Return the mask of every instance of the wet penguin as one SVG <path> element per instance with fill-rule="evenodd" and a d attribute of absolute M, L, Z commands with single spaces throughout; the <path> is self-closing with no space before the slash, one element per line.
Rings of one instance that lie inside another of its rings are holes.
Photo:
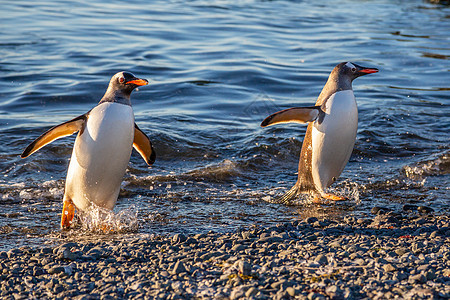
<path fill-rule="evenodd" d="M 27 157 L 52 141 L 78 132 L 74 145 L 66 179 L 61 222 L 61 229 L 70 227 L 76 209 L 84 211 L 92 205 L 112 210 L 116 203 L 120 189 L 121 183 L 129 161 L 133 147 L 141 155 L 148 165 L 152 165 L 155 160 L 155 152 L 150 141 L 144 132 L 135 124 L 133 111 L 131 106 L 130 97 L 132 91 L 139 86 L 148 85 L 148 80 L 137 78 L 132 74 L 127 72 L 119 72 L 112 77 L 106 92 L 98 105 L 88 112 L 71 120 L 56 126 L 47 131 L 30 144 L 24 151 L 21 156 L 23 158 Z"/>
<path fill-rule="evenodd" d="M 287 204 L 301 193 L 306 193 L 314 195 L 315 200 L 319 202 L 322 198 L 330 200 L 344 200 L 345 198 L 332 194 L 326 193 L 326 189 L 339 177 L 348 161 L 352 152 L 355 143 L 358 123 L 358 111 L 352 88 L 352 81 L 358 77 L 369 74 L 378 72 L 377 68 L 366 68 L 350 62 L 344 62 L 337 65 L 332 71 L 314 106 L 308 107 L 297 107 L 280 111 L 269 116 L 261 124 L 262 128 L 268 126 L 280 123 L 309 123 L 303 143 L 301 151 L 298 169 L 298 179 L 296 183 L 285 195 L 278 199 L 278 201 Z"/>

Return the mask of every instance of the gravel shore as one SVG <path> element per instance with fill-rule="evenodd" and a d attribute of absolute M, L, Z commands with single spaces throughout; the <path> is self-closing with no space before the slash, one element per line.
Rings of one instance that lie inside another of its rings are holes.
<path fill-rule="evenodd" d="M 317 219 L 313 217 L 268 228 L 254 227 L 230 233 L 210 233 L 187 236 L 180 234 L 172 236 L 159 236 L 127 242 L 112 242 L 84 243 L 67 242 L 53 248 L 34 248 L 24 247 L 0 253 L 0 277 L 1 285 L 0 298 L 5 299 L 122 299 L 326 299 L 450 299 L 450 217 L 414 214 L 406 216 L 380 211 L 372 211 L 377 214 L 369 219 L 347 216 L 340 220 Z"/>

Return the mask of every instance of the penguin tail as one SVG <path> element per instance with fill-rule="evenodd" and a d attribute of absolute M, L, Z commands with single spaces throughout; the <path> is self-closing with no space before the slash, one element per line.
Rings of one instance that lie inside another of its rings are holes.
<path fill-rule="evenodd" d="M 287 205 L 295 205 L 293 201 L 291 200 L 293 200 L 300 194 L 301 190 L 300 186 L 297 184 L 296 183 L 293 187 L 282 196 L 278 197 L 275 201 L 277 203 L 279 203 Z"/>

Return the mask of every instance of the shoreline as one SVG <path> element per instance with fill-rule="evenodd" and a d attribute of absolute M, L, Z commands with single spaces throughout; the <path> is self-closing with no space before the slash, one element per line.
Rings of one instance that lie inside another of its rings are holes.
<path fill-rule="evenodd" d="M 415 299 L 450 299 L 450 216 L 416 215 L 403 216 L 381 213 L 370 219 L 358 219 L 352 216 L 346 216 L 337 221 L 312 217 L 299 221 L 284 223 L 271 227 L 254 227 L 227 233 L 213 233 L 190 235 L 157 236 L 151 239 L 139 239 L 129 242 L 69 242 L 53 247 L 34 248 L 26 247 L 0 252 L 0 295 L 2 299 L 24 299 L 28 298 L 75 299 L 234 299 L 392 299 L 396 298 Z"/>

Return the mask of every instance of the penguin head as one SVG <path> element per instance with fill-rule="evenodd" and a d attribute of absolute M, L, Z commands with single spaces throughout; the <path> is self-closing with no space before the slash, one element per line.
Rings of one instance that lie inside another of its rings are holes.
<path fill-rule="evenodd" d="M 369 74 L 378 72 L 378 69 L 374 68 L 371 68 L 363 67 L 351 62 L 343 62 L 336 66 L 335 69 L 337 72 L 339 77 L 346 77 L 350 79 L 350 81 L 352 81 L 357 78 L 361 76 Z"/>
<path fill-rule="evenodd" d="M 316 105 L 322 105 L 333 94 L 339 91 L 352 90 L 352 84 L 353 80 L 361 76 L 369 74 L 378 72 L 378 69 L 372 68 L 363 67 L 351 62 L 342 62 L 335 66 L 329 76 L 327 81 L 320 94 L 316 103 Z"/>
<path fill-rule="evenodd" d="M 128 104 L 130 97 L 132 91 L 139 86 L 143 86 L 148 84 L 148 80 L 144 79 L 138 78 L 131 73 L 123 71 L 115 74 L 111 79 L 107 90 L 101 101 L 102 102 L 125 102 L 125 104 Z"/>
<path fill-rule="evenodd" d="M 126 72 L 122 71 L 124 72 L 119 72 L 117 73 L 111 78 L 110 83 L 110 87 L 119 90 L 126 92 L 131 93 L 136 87 L 146 85 L 149 83 L 146 79 L 142 79 L 138 78 L 134 75 L 132 73 Z"/>

